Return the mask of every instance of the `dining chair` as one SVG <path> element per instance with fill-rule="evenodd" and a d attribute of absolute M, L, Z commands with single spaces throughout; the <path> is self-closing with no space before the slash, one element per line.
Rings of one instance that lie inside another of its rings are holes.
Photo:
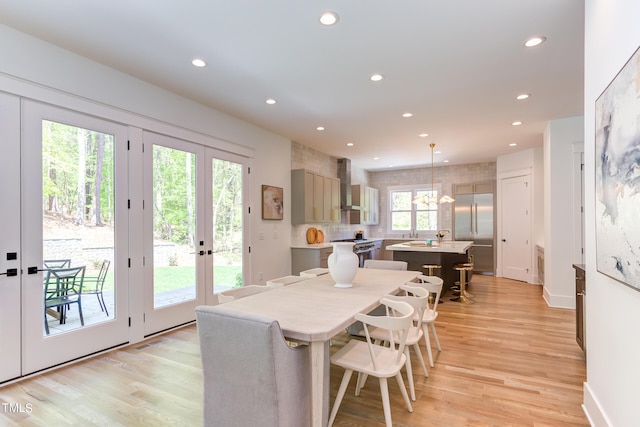
<path fill-rule="evenodd" d="M 358 372 L 358 378 L 356 386 L 357 397 L 368 375 L 378 377 L 382 400 L 386 427 L 392 426 L 387 378 L 395 377 L 409 412 L 414 412 L 401 375 L 401 370 L 406 362 L 404 348 L 415 310 L 411 305 L 403 301 L 395 301 L 385 297 L 379 302 L 387 308 L 387 316 L 372 316 L 360 313 L 355 315 L 355 319 L 363 323 L 366 340 L 353 339 L 331 357 L 331 363 L 345 369 L 330 416 L 328 425 L 332 426 L 354 370 Z M 391 345 L 387 347 L 375 344 L 369 332 L 369 326 L 386 329 L 391 332 L 387 335 Z"/>
<path fill-rule="evenodd" d="M 236 299 L 245 297 L 259 293 L 271 290 L 272 287 L 257 285 L 247 285 L 223 291 L 216 294 L 218 299 L 218 303 L 221 304 L 232 301 Z"/>
<path fill-rule="evenodd" d="M 43 261 L 44 267 L 47 269 L 60 268 L 69 268 L 71 265 L 71 259 L 53 259 L 51 260 L 45 260 Z"/>
<path fill-rule="evenodd" d="M 408 380 L 411 399 L 415 401 L 416 399 L 411 359 L 409 348 L 413 348 L 423 372 L 424 377 L 428 377 L 428 372 L 420 348 L 419 343 L 422 339 L 424 333 L 422 329 L 422 319 L 424 312 L 428 305 L 429 292 L 423 287 L 412 286 L 406 284 L 399 287 L 407 295 L 388 295 L 386 298 L 397 301 L 403 301 L 411 305 L 415 309 L 414 319 L 414 323 L 410 328 L 406 340 L 404 350 L 406 358 L 405 366 Z M 379 344 L 389 341 L 388 336 L 390 331 L 380 328 L 373 327 L 369 329 L 370 337 L 375 340 L 375 344 Z"/>
<path fill-rule="evenodd" d="M 310 278 L 306 277 L 291 275 L 287 275 L 289 276 L 284 276 L 279 278 L 268 280 L 266 283 L 267 286 L 274 288 L 285 286 L 305 280 Z"/>
<path fill-rule="evenodd" d="M 416 278 L 419 280 L 419 286 L 425 288 L 429 293 L 433 295 L 433 298 L 429 298 L 429 302 L 422 317 L 422 325 L 425 341 L 425 345 L 427 349 L 430 365 L 432 367 L 434 367 L 434 361 L 430 342 L 429 329 L 433 335 L 438 351 L 442 351 L 441 345 L 435 327 L 435 321 L 438 316 L 437 307 L 440 300 L 443 284 L 444 283 L 442 277 L 421 275 Z M 417 286 L 416 282 L 410 282 L 410 286 Z"/>
<path fill-rule="evenodd" d="M 110 265 L 111 261 L 106 259 L 102 262 L 100 270 L 97 277 L 93 277 L 85 276 L 82 292 L 82 295 L 95 294 L 98 300 L 101 310 L 106 313 L 107 317 L 109 316 L 108 310 L 104 300 L 103 290 L 105 281 Z"/>
<path fill-rule="evenodd" d="M 375 268 L 379 269 L 400 270 L 407 270 L 408 263 L 406 261 L 380 260 L 368 259 L 364 261 L 364 268 Z"/>
<path fill-rule="evenodd" d="M 200 306 L 195 309 L 204 383 L 204 426 L 234 427 L 239 426 L 262 426 L 284 427 L 309 425 L 310 402 L 310 379 L 309 346 L 290 347 L 286 344 L 278 321 L 265 316 L 233 310 L 222 305 L 212 306 Z M 325 375 L 325 383 L 328 387 L 328 377 Z"/>
<path fill-rule="evenodd" d="M 406 271 L 408 263 L 405 261 L 380 260 L 366 259 L 362 268 L 369 268 L 393 270 L 399 270 Z M 347 327 L 347 332 L 352 335 L 362 335 L 363 328 L 360 322 L 355 322 Z M 385 307 L 379 306 L 367 314 L 374 315 L 384 315 L 386 311 Z"/>
<path fill-rule="evenodd" d="M 81 325 L 84 326 L 81 299 L 83 282 L 85 273 L 85 266 L 67 268 L 53 269 L 47 270 L 47 277 L 45 282 L 44 299 L 44 322 L 46 334 L 49 335 L 49 326 L 47 320 L 47 309 L 56 308 L 60 314 L 60 324 L 66 323 L 66 314 L 70 304 L 77 304 Z"/>

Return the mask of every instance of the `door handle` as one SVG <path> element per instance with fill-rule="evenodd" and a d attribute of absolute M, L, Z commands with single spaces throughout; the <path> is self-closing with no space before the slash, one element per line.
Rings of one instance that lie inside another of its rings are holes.
<path fill-rule="evenodd" d="M 506 239 L 501 239 L 502 242 L 506 242 Z"/>
<path fill-rule="evenodd" d="M 46 269 L 39 269 L 38 267 L 34 266 L 33 267 L 29 267 L 28 266 L 27 271 L 29 275 L 36 274 L 39 272 L 46 271 L 48 270 Z"/>
<path fill-rule="evenodd" d="M 13 268 L 11 269 L 6 269 L 8 270 L 4 273 L 0 273 L 0 276 L 5 275 L 8 277 L 18 276 L 17 268 Z"/>

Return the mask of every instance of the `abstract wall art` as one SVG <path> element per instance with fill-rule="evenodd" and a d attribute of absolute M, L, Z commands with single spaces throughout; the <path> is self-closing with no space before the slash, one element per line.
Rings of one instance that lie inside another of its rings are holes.
<path fill-rule="evenodd" d="M 271 220 L 283 220 L 283 188 L 267 185 L 262 185 L 262 219 Z"/>
<path fill-rule="evenodd" d="M 595 167 L 596 189 L 596 254 L 598 271 L 637 290 L 640 290 L 640 48 L 632 56 L 596 101 L 595 108 Z"/>

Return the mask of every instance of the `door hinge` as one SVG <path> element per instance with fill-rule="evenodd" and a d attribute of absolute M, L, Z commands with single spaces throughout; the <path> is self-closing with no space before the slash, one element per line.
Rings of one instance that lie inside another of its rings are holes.
<path fill-rule="evenodd" d="M 128 140 L 127 143 L 127 150 L 130 151 L 130 140 Z"/>
<path fill-rule="evenodd" d="M 248 249 L 248 253 L 251 253 L 251 248 L 249 245 Z"/>
<path fill-rule="evenodd" d="M 248 168 L 248 174 L 252 173 L 251 172 L 251 168 L 249 166 Z"/>
<path fill-rule="evenodd" d="M 128 326 L 131 327 L 131 317 L 129 317 L 128 320 Z"/>
<path fill-rule="evenodd" d="M 248 214 L 251 214 L 251 207 L 248 207 Z"/>
<path fill-rule="evenodd" d="M 128 258 L 128 268 L 131 268 L 131 258 Z"/>
<path fill-rule="evenodd" d="M 143 256 L 143 266 L 145 266 L 146 262 L 146 258 L 147 257 Z"/>

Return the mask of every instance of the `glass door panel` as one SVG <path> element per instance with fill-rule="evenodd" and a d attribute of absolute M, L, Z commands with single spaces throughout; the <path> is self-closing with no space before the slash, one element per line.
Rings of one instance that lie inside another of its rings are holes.
<path fill-rule="evenodd" d="M 153 145 L 153 236 L 154 240 L 153 261 L 154 309 L 195 300 L 196 294 L 197 276 L 196 272 L 198 255 L 196 241 L 196 198 L 196 155 L 191 152 L 159 145 Z"/>
<path fill-rule="evenodd" d="M 212 207 L 211 220 L 213 244 L 213 292 L 216 293 L 243 285 L 243 257 L 244 253 L 243 210 L 244 203 L 243 182 L 243 165 L 237 162 L 211 157 Z"/>
<path fill-rule="evenodd" d="M 115 139 L 114 135 L 47 120 L 42 120 L 42 227 L 43 259 L 46 321 L 43 330 L 43 335 L 53 335 L 97 323 L 113 320 L 115 316 L 114 277 L 113 273 L 115 248 L 114 208 L 115 196 L 114 157 Z M 83 267 L 71 288 L 66 286 L 70 279 L 64 279 L 78 267 Z"/>

